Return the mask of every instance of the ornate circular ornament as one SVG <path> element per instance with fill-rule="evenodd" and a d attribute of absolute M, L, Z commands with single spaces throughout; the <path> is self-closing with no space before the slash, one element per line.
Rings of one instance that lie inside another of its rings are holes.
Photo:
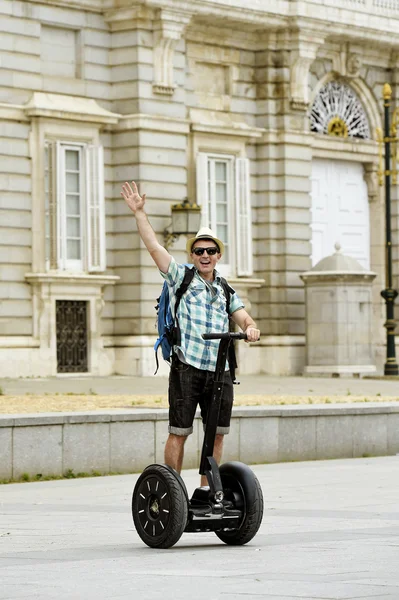
<path fill-rule="evenodd" d="M 348 137 L 348 129 L 346 123 L 339 117 L 333 117 L 328 124 L 327 131 L 329 135 L 340 137 Z"/>
<path fill-rule="evenodd" d="M 313 104 L 310 114 L 310 121 L 311 131 L 318 133 L 343 137 L 352 137 L 364 139 L 370 139 L 370 130 L 367 116 L 363 107 L 358 97 L 352 89 L 344 83 L 337 81 L 330 81 L 321 88 Z"/>

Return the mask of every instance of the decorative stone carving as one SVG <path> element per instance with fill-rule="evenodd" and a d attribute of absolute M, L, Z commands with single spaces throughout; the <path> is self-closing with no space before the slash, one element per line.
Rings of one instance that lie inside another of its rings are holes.
<path fill-rule="evenodd" d="M 360 70 L 362 66 L 362 61 L 360 55 L 356 53 L 351 53 L 349 48 L 349 44 L 346 44 L 340 52 L 335 52 L 332 56 L 333 65 L 333 69 L 335 72 L 343 77 L 356 78 L 360 76 Z"/>
<path fill-rule="evenodd" d="M 364 178 L 366 182 L 368 190 L 369 201 L 372 202 L 376 201 L 378 199 L 379 193 L 380 188 L 378 178 L 378 165 L 371 163 L 365 165 Z"/>
<path fill-rule="evenodd" d="M 362 66 L 362 62 L 360 56 L 356 54 L 350 54 L 348 57 L 346 65 L 347 72 L 347 76 L 352 77 L 359 77 L 360 73 L 360 70 Z"/>
<path fill-rule="evenodd" d="M 291 56 L 290 91 L 290 99 L 291 107 L 298 110 L 307 110 L 309 102 L 308 78 L 310 66 L 316 58 L 317 52 L 319 48 L 324 42 L 324 38 L 312 31 L 301 30 L 293 33 Z"/>
<path fill-rule="evenodd" d="M 191 16 L 190 14 L 172 10 L 160 10 L 157 19 L 154 24 L 154 71 L 153 92 L 170 96 L 174 93 L 175 87 L 173 73 L 173 59 L 175 48 L 190 20 Z"/>
<path fill-rule="evenodd" d="M 349 86 L 342 82 L 338 81 L 328 81 L 319 91 L 314 101 L 310 114 L 310 119 L 311 131 L 341 137 L 352 137 L 364 139 L 370 139 L 370 130 L 367 116 L 363 107 L 359 99 L 355 93 Z"/>

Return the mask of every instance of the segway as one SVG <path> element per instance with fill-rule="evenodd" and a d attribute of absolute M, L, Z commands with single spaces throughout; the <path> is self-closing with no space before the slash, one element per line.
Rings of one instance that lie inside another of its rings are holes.
<path fill-rule="evenodd" d="M 246 333 L 211 333 L 201 335 L 206 340 L 220 340 L 212 394 L 212 401 L 208 411 L 200 464 L 199 473 L 206 476 L 209 485 L 196 488 L 190 501 L 183 479 L 174 469 L 166 465 L 156 464 L 149 465 L 140 476 L 134 488 L 132 500 L 132 514 L 136 531 L 144 543 L 153 548 L 169 548 L 176 544 L 184 532 L 215 532 L 219 539 L 230 545 L 243 545 L 250 541 L 256 534 L 261 524 L 263 513 L 263 496 L 259 482 L 250 468 L 242 462 L 227 462 L 219 467 L 213 457 L 213 452 L 222 393 L 225 368 L 229 345 L 235 339 L 246 339 Z"/>

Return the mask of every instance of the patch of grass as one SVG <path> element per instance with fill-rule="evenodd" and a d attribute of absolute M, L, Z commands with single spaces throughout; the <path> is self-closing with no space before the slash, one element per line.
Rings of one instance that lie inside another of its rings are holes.
<path fill-rule="evenodd" d="M 1 386 L 0 388 L 0 395 L 5 395 L 4 392 L 3 388 Z"/>
<path fill-rule="evenodd" d="M 64 472 L 64 478 L 68 479 L 75 478 L 76 478 L 76 474 L 74 473 L 73 469 L 69 469 Z"/>
<path fill-rule="evenodd" d="M 23 473 L 19 479 L 0 479 L 0 485 L 3 485 L 15 483 L 33 482 L 40 481 L 48 481 L 68 479 L 87 478 L 92 477 L 111 476 L 116 475 L 120 475 L 123 473 L 116 472 L 102 473 L 98 471 L 92 471 L 91 473 L 83 472 L 74 473 L 73 469 L 69 469 L 62 475 L 44 475 L 39 473 L 31 477 L 28 473 Z"/>

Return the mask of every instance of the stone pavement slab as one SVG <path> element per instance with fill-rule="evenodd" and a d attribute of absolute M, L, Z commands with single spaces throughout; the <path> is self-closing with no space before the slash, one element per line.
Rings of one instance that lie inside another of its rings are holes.
<path fill-rule="evenodd" d="M 54 481 L 0 486 L 0 599 L 59 600 L 159 599 L 260 600 L 329 600 L 360 599 L 397 600 L 399 596 L 398 558 L 399 554 L 399 456 L 378 458 L 258 465 L 253 467 L 262 485 L 265 502 L 264 520 L 258 535 L 245 547 L 227 547 L 213 534 L 184 534 L 176 546 L 168 550 L 156 550 L 145 547 L 134 531 L 130 510 L 131 494 L 137 475 Z M 192 470 L 182 473 L 190 493 L 198 483 L 198 472 Z"/>
<path fill-rule="evenodd" d="M 380 379 L 344 377 L 337 378 L 325 377 L 248 375 L 237 376 L 241 384 L 235 387 L 235 394 L 294 395 L 318 396 L 329 395 L 368 395 L 395 396 L 399 398 L 399 379 Z M 111 376 L 107 377 L 73 376 L 69 375 L 49 378 L 38 378 L 0 379 L 0 387 L 3 393 L 9 395 L 29 394 L 66 393 L 109 395 L 130 394 L 167 394 L 168 383 L 167 378 L 162 376 L 146 377 Z"/>

